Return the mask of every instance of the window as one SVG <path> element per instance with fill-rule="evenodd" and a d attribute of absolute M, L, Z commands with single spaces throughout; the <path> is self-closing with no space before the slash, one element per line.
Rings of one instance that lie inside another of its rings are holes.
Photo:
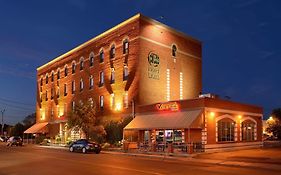
<path fill-rule="evenodd" d="M 60 69 L 58 69 L 57 74 L 57 78 L 59 81 L 60 77 Z"/>
<path fill-rule="evenodd" d="M 123 42 L 123 54 L 127 54 L 129 51 L 129 43 L 127 39 L 126 38 Z"/>
<path fill-rule="evenodd" d="M 48 101 L 48 91 L 46 91 L 45 98 L 46 101 Z"/>
<path fill-rule="evenodd" d="M 64 71 L 64 76 L 67 77 L 68 73 L 68 69 L 66 64 Z"/>
<path fill-rule="evenodd" d="M 90 85 L 89 84 L 90 89 L 93 89 L 94 83 L 93 76 L 91 75 L 89 79 L 89 83 Z"/>
<path fill-rule="evenodd" d="M 103 63 L 104 61 L 104 53 L 102 49 L 100 52 L 100 63 Z"/>
<path fill-rule="evenodd" d="M 72 105 L 71 103 L 72 107 L 72 111 L 76 110 L 75 109 L 75 101 L 72 101 Z"/>
<path fill-rule="evenodd" d="M 61 97 L 60 96 L 60 93 L 59 84 L 57 87 L 57 98 Z"/>
<path fill-rule="evenodd" d="M 76 65 L 74 61 L 72 64 L 72 74 L 74 74 L 76 69 Z"/>
<path fill-rule="evenodd" d="M 93 99 L 91 98 L 90 97 L 88 101 L 90 105 L 92 108 L 93 106 Z"/>
<path fill-rule="evenodd" d="M 45 79 L 46 77 L 46 84 L 48 84 L 48 75 L 47 73 Z"/>
<path fill-rule="evenodd" d="M 113 59 L 115 56 L 115 46 L 114 43 L 111 47 L 110 52 L 110 59 Z"/>
<path fill-rule="evenodd" d="M 54 72 L 52 72 L 51 75 L 51 82 L 55 81 L 54 80 Z"/>
<path fill-rule="evenodd" d="M 64 84 L 64 96 L 68 95 L 67 94 L 67 84 Z"/>
<path fill-rule="evenodd" d="M 89 60 L 90 64 L 90 66 L 91 68 L 94 64 L 94 54 L 92 53 L 91 52 Z"/>
<path fill-rule="evenodd" d="M 128 74 L 129 74 L 128 70 L 128 66 L 126 65 L 124 65 L 123 72 L 123 78 L 124 82 L 126 80 L 128 80 Z"/>
<path fill-rule="evenodd" d="M 75 92 L 75 81 L 72 81 L 72 94 L 76 93 Z"/>
<path fill-rule="evenodd" d="M 84 60 L 83 56 L 80 60 L 80 70 L 83 70 L 84 66 Z"/>
<path fill-rule="evenodd" d="M 44 85 L 43 84 L 43 78 L 41 76 L 40 82 L 40 86 Z"/>
<path fill-rule="evenodd" d="M 254 122 L 250 120 L 245 120 L 247 121 L 242 122 L 242 129 L 241 127 L 242 133 L 242 141 L 254 141 L 255 139 L 255 124 Z"/>
<path fill-rule="evenodd" d="M 234 130 L 235 122 L 232 120 L 227 118 L 225 119 L 219 120 L 217 124 L 218 130 L 218 142 L 225 142 L 234 141 Z"/>
<path fill-rule="evenodd" d="M 103 109 L 104 107 L 104 96 L 100 96 L 100 108 Z"/>
<path fill-rule="evenodd" d="M 125 91 L 124 95 L 124 99 L 123 104 L 124 108 L 128 108 L 128 91 Z"/>
<path fill-rule="evenodd" d="M 104 82 L 104 72 L 102 72 L 104 71 L 100 72 L 100 79 L 99 86 L 103 86 Z"/>
<path fill-rule="evenodd" d="M 54 97 L 54 88 L 52 86 L 51 91 L 51 101 Z"/>
<path fill-rule="evenodd" d="M 111 76 L 110 80 L 111 84 L 115 83 L 115 72 L 114 68 L 111 68 Z"/>
<path fill-rule="evenodd" d="M 177 48 L 176 45 L 172 45 L 172 56 L 175 57 L 176 57 Z"/>
<path fill-rule="evenodd" d="M 80 79 L 80 91 L 83 91 L 84 87 L 84 84 L 83 79 Z"/>

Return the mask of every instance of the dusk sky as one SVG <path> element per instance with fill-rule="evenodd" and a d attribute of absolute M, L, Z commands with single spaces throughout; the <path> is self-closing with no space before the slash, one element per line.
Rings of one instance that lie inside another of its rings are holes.
<path fill-rule="evenodd" d="M 265 118 L 267 118 L 273 108 L 281 107 L 281 43 L 281 0 L 218 0 L 187 1 L 151 0 L 133 1 L 129 0 L 103 1 L 78 0 L 40 1 L 2 0 L 0 4 L 0 110 L 5 109 L 5 123 L 14 124 L 35 111 L 36 89 L 36 68 L 42 65 L 110 28 L 132 16 L 139 13 L 157 20 L 202 41 L 203 45 L 203 93 L 216 93 L 222 98 L 228 96 L 235 101 L 262 106 L 264 110 Z"/>

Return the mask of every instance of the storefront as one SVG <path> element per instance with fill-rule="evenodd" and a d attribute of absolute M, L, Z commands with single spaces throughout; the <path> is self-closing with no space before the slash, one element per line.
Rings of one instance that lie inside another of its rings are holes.
<path fill-rule="evenodd" d="M 140 107 L 136 116 L 124 129 L 124 140 L 130 143 L 129 148 L 141 149 L 143 145 L 148 145 L 150 151 L 158 151 L 162 149 L 164 151 L 171 144 L 174 148 L 192 145 L 194 149 L 198 148 L 202 149 L 207 148 L 203 151 L 208 151 L 218 149 L 255 146 L 261 146 L 262 122 L 262 108 L 255 106 L 238 103 L 215 98 L 199 98 L 197 99 L 154 104 Z"/>

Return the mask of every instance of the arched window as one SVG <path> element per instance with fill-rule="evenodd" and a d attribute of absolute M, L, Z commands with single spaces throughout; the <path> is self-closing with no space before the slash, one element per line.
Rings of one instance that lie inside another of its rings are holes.
<path fill-rule="evenodd" d="M 224 118 L 220 120 L 217 123 L 218 130 L 217 128 L 218 134 L 218 142 L 226 142 L 235 141 L 235 130 L 234 132 L 235 127 L 235 123 L 232 119 L 228 118 Z"/>
<path fill-rule="evenodd" d="M 115 83 L 115 72 L 114 68 L 111 68 L 111 79 L 110 80 L 111 84 Z"/>
<path fill-rule="evenodd" d="M 102 70 L 100 73 L 100 79 L 99 86 L 103 86 L 104 82 L 104 72 Z"/>
<path fill-rule="evenodd" d="M 40 80 L 40 86 L 44 85 L 43 84 L 43 77 L 41 77 Z"/>
<path fill-rule="evenodd" d="M 92 89 L 93 89 L 94 83 L 93 76 L 91 75 L 89 79 L 89 88 Z"/>
<path fill-rule="evenodd" d="M 55 81 L 54 80 L 54 72 L 52 70 L 51 77 L 51 82 Z"/>
<path fill-rule="evenodd" d="M 113 44 L 110 49 L 110 59 L 113 59 L 115 56 L 115 45 Z"/>
<path fill-rule="evenodd" d="M 84 87 L 84 83 L 82 77 L 80 80 L 80 91 L 83 91 Z"/>
<path fill-rule="evenodd" d="M 89 62 L 91 68 L 94 64 L 94 54 L 95 53 L 91 52 L 89 58 Z"/>
<path fill-rule="evenodd" d="M 102 94 L 100 97 L 100 108 L 103 109 L 104 107 L 104 96 Z"/>
<path fill-rule="evenodd" d="M 74 74 L 76 69 L 76 63 L 74 61 L 72 64 L 72 74 Z"/>
<path fill-rule="evenodd" d="M 68 73 L 68 69 L 67 65 L 65 65 L 64 72 L 64 76 L 67 77 Z"/>
<path fill-rule="evenodd" d="M 60 77 L 60 69 L 58 69 L 57 72 L 57 78 L 59 81 Z"/>
<path fill-rule="evenodd" d="M 45 79 L 47 85 L 48 83 L 48 74 L 46 74 Z"/>
<path fill-rule="evenodd" d="M 246 120 L 244 121 L 243 121 L 241 125 L 242 141 L 254 141 L 255 139 L 255 133 L 256 123 L 250 120 Z"/>
<path fill-rule="evenodd" d="M 45 100 L 48 101 L 48 91 L 46 89 Z"/>
<path fill-rule="evenodd" d="M 123 42 L 123 54 L 127 54 L 129 51 L 129 44 L 128 39 L 125 39 Z"/>
<path fill-rule="evenodd" d="M 176 57 L 177 48 L 176 45 L 172 45 L 172 56 L 175 57 Z"/>
<path fill-rule="evenodd" d="M 80 70 L 83 70 L 84 66 L 84 58 L 82 56 L 80 59 Z"/>
<path fill-rule="evenodd" d="M 60 96 L 60 92 L 59 85 L 57 85 L 57 98 L 61 97 Z"/>
<path fill-rule="evenodd" d="M 104 61 L 104 51 L 102 49 L 99 54 L 100 59 L 100 63 L 103 63 Z"/>
<path fill-rule="evenodd" d="M 75 92 L 75 81 L 73 80 L 71 85 L 72 89 L 72 94 L 76 93 Z"/>
<path fill-rule="evenodd" d="M 64 96 L 67 96 L 67 84 L 64 84 Z"/>

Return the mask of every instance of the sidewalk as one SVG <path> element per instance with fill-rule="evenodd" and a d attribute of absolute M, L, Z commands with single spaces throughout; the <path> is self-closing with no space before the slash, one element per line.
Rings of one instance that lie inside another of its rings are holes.
<path fill-rule="evenodd" d="M 278 158 L 281 157 L 281 154 L 275 155 L 278 157 L 273 159 L 266 157 L 264 159 L 260 159 L 260 152 L 256 154 L 257 150 L 253 149 L 251 150 L 245 150 L 228 152 L 216 153 L 209 153 L 187 154 L 181 155 L 177 154 L 165 153 L 137 153 L 139 152 L 134 153 L 130 152 L 114 151 L 107 151 L 105 150 L 100 153 L 104 154 L 108 154 L 126 156 L 139 157 L 148 158 L 163 159 L 171 161 L 181 161 L 185 162 L 198 163 L 211 164 L 225 166 L 239 167 L 252 168 L 259 168 L 272 170 L 281 171 L 281 159 Z M 269 151 L 267 148 L 265 151 L 267 154 L 263 156 L 271 156 L 272 154 L 281 152 L 281 148 L 277 149 L 273 149 Z M 37 147 L 52 149 L 68 150 L 68 147 L 50 146 L 39 146 Z M 244 154 L 244 156 L 239 159 L 233 159 L 232 157 L 236 155 L 241 155 L 239 154 Z M 250 155 L 246 156 L 245 155 L 247 151 Z"/>

